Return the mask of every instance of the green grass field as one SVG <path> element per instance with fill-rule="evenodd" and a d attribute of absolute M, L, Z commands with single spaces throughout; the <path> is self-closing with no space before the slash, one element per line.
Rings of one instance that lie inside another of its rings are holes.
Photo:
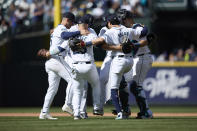
<path fill-rule="evenodd" d="M 60 130 L 71 131 L 125 131 L 129 130 L 138 131 L 197 131 L 197 116 L 185 117 L 154 117 L 154 119 L 144 120 L 135 119 L 133 116 L 127 120 L 114 120 L 115 116 L 107 117 L 90 117 L 86 120 L 82 120 L 74 121 L 72 117 L 58 117 L 58 120 L 38 120 L 38 116 L 32 117 L 5 117 L 0 116 L 0 131 L 56 131 Z M 150 107 L 154 113 L 158 112 L 159 113 L 197 113 L 197 107 L 194 106 L 190 107 L 183 107 L 179 106 L 173 107 L 168 107 L 162 106 L 164 107 Z M 36 113 L 40 112 L 40 108 L 0 108 L 0 113 L 32 113 L 32 112 Z M 52 108 L 50 112 L 61 112 L 61 108 L 59 107 L 57 108 Z M 106 107 L 104 112 L 109 112 L 113 107 Z M 132 108 L 132 112 L 136 112 L 139 110 L 135 107 L 136 108 Z M 91 112 L 93 108 L 88 108 L 88 111 Z"/>

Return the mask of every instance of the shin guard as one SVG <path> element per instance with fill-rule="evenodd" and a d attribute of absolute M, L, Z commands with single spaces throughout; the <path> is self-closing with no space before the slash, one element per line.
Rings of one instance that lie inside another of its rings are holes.
<path fill-rule="evenodd" d="M 111 95 L 112 101 L 116 109 L 117 113 L 121 112 L 121 107 L 120 106 L 118 93 L 118 89 L 111 89 Z"/>

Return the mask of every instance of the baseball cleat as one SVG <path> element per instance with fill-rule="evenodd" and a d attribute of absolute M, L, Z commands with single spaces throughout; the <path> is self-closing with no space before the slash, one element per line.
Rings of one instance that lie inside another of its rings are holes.
<path fill-rule="evenodd" d="M 62 111 L 69 113 L 71 115 L 73 115 L 73 109 L 69 106 L 65 104 L 64 104 L 62 108 Z"/>
<path fill-rule="evenodd" d="M 57 120 L 59 118 L 52 117 L 49 113 L 45 113 L 41 112 L 39 116 L 39 119 L 46 119 L 53 120 Z"/>
<path fill-rule="evenodd" d="M 120 112 L 117 114 L 117 118 L 116 116 L 115 120 L 119 120 L 124 119 L 123 116 L 122 112 Z"/>
<path fill-rule="evenodd" d="M 84 113 L 80 113 L 80 117 L 83 119 L 87 119 L 88 117 L 87 113 L 86 112 Z"/>
<path fill-rule="evenodd" d="M 103 116 L 104 113 L 103 110 L 93 110 L 93 115 L 99 115 Z"/>
<path fill-rule="evenodd" d="M 137 115 L 136 119 L 153 119 L 153 115 L 151 110 L 148 110 L 144 112 L 139 112 Z"/>
<path fill-rule="evenodd" d="M 123 109 L 122 113 L 123 111 L 123 118 L 128 119 L 131 114 L 131 110 L 128 108 L 124 109 Z"/>
<path fill-rule="evenodd" d="M 112 113 L 113 115 L 117 115 L 117 111 L 114 109 L 113 108 Z"/>
<path fill-rule="evenodd" d="M 74 120 L 80 120 L 82 118 L 79 116 L 74 116 Z"/>

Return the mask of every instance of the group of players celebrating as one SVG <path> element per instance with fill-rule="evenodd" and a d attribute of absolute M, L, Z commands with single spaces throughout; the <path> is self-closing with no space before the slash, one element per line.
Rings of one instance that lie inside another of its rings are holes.
<path fill-rule="evenodd" d="M 87 88 L 87 82 L 91 85 L 92 89 L 93 103 L 93 114 L 102 116 L 104 113 L 103 107 L 106 102 L 111 99 L 115 109 L 112 113 L 116 115 L 116 120 L 125 119 L 129 118 L 131 113 L 128 101 L 130 92 L 135 96 L 137 104 L 140 110 L 136 118 L 141 119 L 148 119 L 153 118 L 153 112 L 149 109 L 145 93 L 142 86 L 147 73 L 151 67 L 153 60 L 148 46 L 151 42 L 152 38 L 148 33 L 147 27 L 140 24 L 136 24 L 133 19 L 133 14 L 125 9 L 120 9 L 116 14 L 112 14 L 104 18 L 104 22 L 105 26 L 101 29 L 97 37 L 97 35 L 93 29 L 88 26 L 93 23 L 93 16 L 87 14 L 80 18 L 76 24 L 74 24 L 75 16 L 70 12 L 64 13 L 61 24 L 54 29 L 51 34 L 50 49 L 46 50 L 43 49 L 38 52 L 38 55 L 48 58 L 45 64 L 45 68 L 48 75 L 49 86 L 45 97 L 44 104 L 39 117 L 41 119 L 57 119 L 50 115 L 49 110 L 54 97 L 58 90 L 60 79 L 62 78 L 67 81 L 65 104 L 63 105 L 62 110 L 74 116 L 74 120 L 87 119 L 88 117 L 86 110 Z M 94 60 L 93 47 L 102 48 L 107 51 L 106 56 L 104 60 L 99 73 L 98 72 Z"/>

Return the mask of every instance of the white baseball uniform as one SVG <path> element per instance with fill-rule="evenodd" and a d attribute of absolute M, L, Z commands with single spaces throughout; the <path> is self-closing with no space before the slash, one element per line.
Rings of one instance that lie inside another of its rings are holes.
<path fill-rule="evenodd" d="M 111 52 L 113 51 L 106 51 L 106 56 L 101 66 L 100 71 L 100 76 L 99 74 L 101 89 L 101 108 L 103 108 L 104 103 L 108 100 L 110 99 L 110 95 L 108 94 L 106 95 L 107 92 L 111 92 L 110 91 L 106 91 L 104 90 L 109 90 L 111 89 L 107 88 L 107 85 L 109 77 L 109 73 L 110 67 L 112 60 L 112 56 Z M 100 37 L 104 35 L 104 33 L 109 29 L 106 27 L 105 27 L 101 28 L 101 29 L 98 36 Z"/>
<path fill-rule="evenodd" d="M 68 84 L 67 89 L 69 89 L 71 85 L 72 81 L 72 79 L 70 73 L 71 72 L 70 68 L 67 63 L 65 63 L 64 59 L 65 53 L 61 53 L 57 55 L 52 55 L 50 59 L 46 61 L 45 66 L 46 71 L 48 74 L 48 81 L 49 85 L 45 98 L 43 106 L 42 112 L 49 112 L 49 109 L 52 102 L 58 90 L 60 79 L 61 78 L 62 78 L 67 81 Z M 61 45 L 64 41 L 65 40 L 61 39 L 61 33 L 67 31 L 66 27 L 63 25 L 59 25 L 53 30 L 55 31 L 51 34 L 50 49 L 50 50 L 57 47 L 57 46 Z"/>
<path fill-rule="evenodd" d="M 132 54 L 125 54 L 122 52 L 116 51 L 112 51 L 112 56 L 114 57 L 111 64 L 110 68 L 109 79 L 109 85 L 111 88 L 112 89 L 118 89 L 120 84 L 121 78 L 122 80 L 122 75 L 128 72 L 131 68 L 133 64 Z M 109 44 L 117 45 L 121 43 L 122 43 L 122 41 L 123 37 L 127 37 L 128 39 L 132 41 L 134 39 L 139 39 L 140 34 L 141 36 L 141 31 L 130 28 L 127 28 L 123 26 L 119 26 L 121 27 L 113 27 L 109 30 L 107 30 L 105 34 L 102 36 L 105 40 L 106 43 L 111 43 Z"/>
<path fill-rule="evenodd" d="M 87 95 L 88 85 L 87 81 L 84 81 L 84 90 L 81 91 L 83 91 L 82 94 L 81 99 L 80 112 L 81 114 L 86 113 L 86 107 Z M 65 104 L 66 102 L 69 106 L 73 101 L 72 102 L 73 94 L 72 87 L 69 91 L 69 95 L 66 95 Z M 70 66 L 72 67 L 72 57 L 71 59 L 70 55 L 66 55 L 65 59 Z M 78 25 L 75 25 L 73 26 L 68 30 L 71 32 L 78 31 Z M 89 28 L 87 29 L 93 34 L 97 35 L 95 31 L 93 30 L 95 29 Z M 95 91 L 94 93 L 93 91 L 93 97 L 94 95 Z"/>
<path fill-rule="evenodd" d="M 136 54 L 135 55 L 133 60 L 134 62 L 132 69 L 133 70 L 131 70 L 126 74 L 125 75 L 125 80 L 128 82 L 132 81 L 130 80 L 135 80 L 138 86 L 142 86 L 144 80 L 146 76 L 149 69 L 151 68 L 153 60 L 151 55 L 150 54 L 150 50 L 148 46 L 147 45 L 143 47 L 139 47 L 139 49 L 138 49 Z M 139 26 L 135 29 L 140 31 L 144 28 Z M 134 40 L 139 41 L 143 39 L 146 39 L 144 38 L 138 38 L 137 40 L 137 38 Z"/>
<path fill-rule="evenodd" d="M 140 109 L 140 112 L 147 112 L 151 117 L 152 115 L 152 111 L 149 109 L 148 104 L 146 97 L 145 91 L 144 91 L 142 87 L 143 83 L 144 80 L 146 76 L 149 69 L 151 68 L 153 60 L 151 55 L 150 54 L 150 50 L 147 45 L 143 47 L 139 47 L 139 50 L 138 48 L 137 52 L 134 57 L 134 64 L 132 68 L 129 72 L 124 75 L 125 77 L 125 79 L 129 84 L 130 89 L 133 88 L 133 90 L 137 90 L 137 87 L 138 87 L 138 92 L 136 93 L 133 92 L 136 98 L 137 103 Z M 140 31 L 144 28 L 140 26 L 135 29 Z M 133 82 L 131 81 L 135 81 L 137 85 L 138 86 L 136 87 L 133 87 Z M 134 39 L 134 40 L 138 41 L 146 38 L 136 39 L 138 38 Z"/>
<path fill-rule="evenodd" d="M 89 46 L 80 52 L 74 52 L 70 50 L 70 54 L 69 54 L 72 59 L 72 68 L 75 69 L 76 74 L 75 74 L 72 87 L 73 87 L 73 102 L 74 116 L 78 116 L 80 115 L 80 111 L 81 99 L 85 97 L 83 97 L 84 83 L 84 81 L 88 81 L 90 84 L 92 88 L 93 92 L 93 102 L 94 110 L 99 110 L 100 108 L 100 85 L 99 78 L 96 66 L 94 63 L 93 46 Z M 88 42 L 98 37 L 93 33 L 91 33 L 86 36 L 82 36 L 76 37 L 86 42 Z M 60 47 L 64 48 L 64 44 Z"/>

